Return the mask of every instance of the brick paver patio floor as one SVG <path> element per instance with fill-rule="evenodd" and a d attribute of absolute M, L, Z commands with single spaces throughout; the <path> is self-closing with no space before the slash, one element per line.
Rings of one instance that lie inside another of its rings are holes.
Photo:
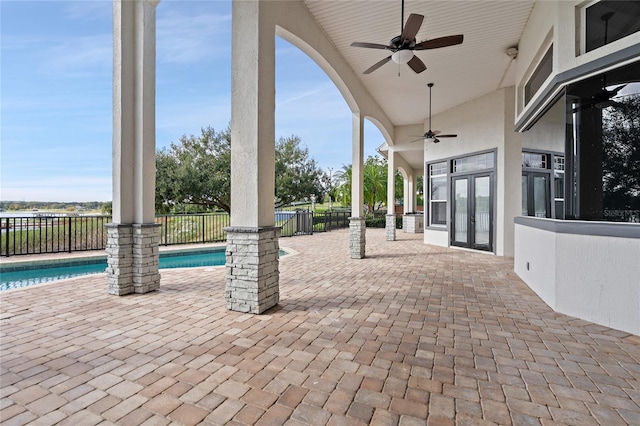
<path fill-rule="evenodd" d="M 281 303 L 265 315 L 255 316 L 227 311 L 224 306 L 224 268 L 200 268 L 162 271 L 162 290 L 150 294 L 119 297 L 107 295 L 105 275 L 75 279 L 1 294 L 1 424 L 150 425 L 181 424 L 338 425 L 501 424 L 505 425 L 554 424 L 593 425 L 640 424 L 640 337 L 552 312 L 512 271 L 512 259 L 423 245 L 421 235 L 398 234 L 398 242 L 384 242 L 384 230 L 367 230 L 366 260 L 349 260 L 347 230 L 281 240 L 281 245 L 299 252 L 281 259 Z"/>

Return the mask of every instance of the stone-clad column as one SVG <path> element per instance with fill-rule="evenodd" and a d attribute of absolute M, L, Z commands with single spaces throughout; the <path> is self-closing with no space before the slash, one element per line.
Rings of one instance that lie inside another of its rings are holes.
<path fill-rule="evenodd" d="M 366 233 L 366 225 L 364 215 L 364 198 L 363 179 L 364 157 L 364 116 L 359 112 L 354 112 L 352 118 L 352 189 L 351 193 L 352 201 L 351 205 L 352 211 L 352 217 L 349 218 L 350 222 L 350 257 L 353 259 L 361 259 L 365 257 Z"/>
<path fill-rule="evenodd" d="M 260 314 L 279 303 L 279 277 L 278 262 L 280 227 L 255 228 L 230 227 L 226 229 L 228 237 L 226 251 L 226 260 L 227 282 L 225 293 L 226 308 L 236 311 Z"/>
<path fill-rule="evenodd" d="M 108 224 L 107 267 L 109 294 L 122 295 L 134 292 L 145 293 L 159 288 L 160 278 L 158 271 L 158 225 L 154 224 L 155 182 L 155 72 L 156 10 L 159 0 L 113 0 L 114 19 L 113 24 L 114 47 L 113 134 L 113 223 Z"/>
<path fill-rule="evenodd" d="M 273 13 L 274 1 L 234 0 L 232 4 L 232 69 L 231 148 L 231 226 L 227 228 L 226 286 L 225 297 L 228 309 L 259 314 L 277 304 L 279 300 L 278 239 L 280 234 L 275 225 L 274 205 L 275 183 L 275 25 L 268 16 Z"/>

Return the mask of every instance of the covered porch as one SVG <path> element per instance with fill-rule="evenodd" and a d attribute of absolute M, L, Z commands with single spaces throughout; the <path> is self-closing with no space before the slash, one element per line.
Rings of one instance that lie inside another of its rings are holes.
<path fill-rule="evenodd" d="M 367 258 L 350 261 L 347 230 L 280 240 L 280 245 L 296 252 L 280 260 L 280 303 L 260 316 L 225 309 L 225 267 L 162 270 L 162 285 L 156 292 L 118 297 L 107 295 L 105 274 L 79 278 L 3 293 L 0 301 L 2 342 L 1 419 L 3 424 L 118 424 L 164 425 L 169 424 L 350 424 L 402 425 L 413 424 L 603 424 L 635 424 L 640 416 L 640 340 L 636 336 L 554 312 L 513 272 L 513 259 L 423 244 L 422 235 L 399 233 L 395 242 L 387 241 L 384 229 L 367 231 Z"/>

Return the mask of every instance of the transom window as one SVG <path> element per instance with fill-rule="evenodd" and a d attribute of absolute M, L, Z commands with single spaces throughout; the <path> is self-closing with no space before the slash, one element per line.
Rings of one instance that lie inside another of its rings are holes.
<path fill-rule="evenodd" d="M 552 73 L 553 57 L 553 45 L 551 45 L 544 55 L 524 87 L 524 97 L 525 105 L 529 103 L 529 102 L 542 86 L 544 82 Z"/>
<path fill-rule="evenodd" d="M 547 161 L 548 155 L 546 154 L 537 153 L 523 152 L 522 155 L 522 168 L 528 168 L 547 169 Z"/>
<path fill-rule="evenodd" d="M 584 24 L 583 30 L 584 34 L 583 50 L 585 53 L 593 50 L 613 42 L 636 32 L 640 31 L 640 1 L 622 0 L 602 0 L 598 2 L 590 4 L 583 8 L 581 14 Z"/>
<path fill-rule="evenodd" d="M 453 160 L 453 173 L 474 171 L 479 170 L 490 169 L 494 167 L 494 159 L 495 155 L 492 151 L 488 153 L 486 153 L 467 157 L 459 158 Z"/>

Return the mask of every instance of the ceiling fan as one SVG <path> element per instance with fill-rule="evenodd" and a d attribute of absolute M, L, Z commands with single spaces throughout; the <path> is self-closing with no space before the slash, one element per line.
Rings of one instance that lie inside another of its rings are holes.
<path fill-rule="evenodd" d="M 421 140 L 432 139 L 435 144 L 441 141 L 437 138 L 452 138 L 457 137 L 457 134 L 441 134 L 441 132 L 437 130 L 431 130 L 431 121 L 432 115 L 431 111 L 432 107 L 431 106 L 432 96 L 431 92 L 434 85 L 433 83 L 428 83 L 429 91 L 429 130 L 426 132 L 420 138 L 413 141 L 414 142 Z"/>
<path fill-rule="evenodd" d="M 427 69 L 425 65 L 413 52 L 415 50 L 423 50 L 439 48 L 460 44 L 463 42 L 463 35 L 456 35 L 437 38 L 416 43 L 416 36 L 423 22 L 424 16 L 419 14 L 410 14 L 405 26 L 404 21 L 404 0 L 402 0 L 401 23 L 401 34 L 391 39 L 388 45 L 363 42 L 353 42 L 350 46 L 375 49 L 390 50 L 393 54 L 376 63 L 362 73 L 369 74 L 376 70 L 391 60 L 399 64 L 406 63 L 416 73 L 420 73 Z"/>

